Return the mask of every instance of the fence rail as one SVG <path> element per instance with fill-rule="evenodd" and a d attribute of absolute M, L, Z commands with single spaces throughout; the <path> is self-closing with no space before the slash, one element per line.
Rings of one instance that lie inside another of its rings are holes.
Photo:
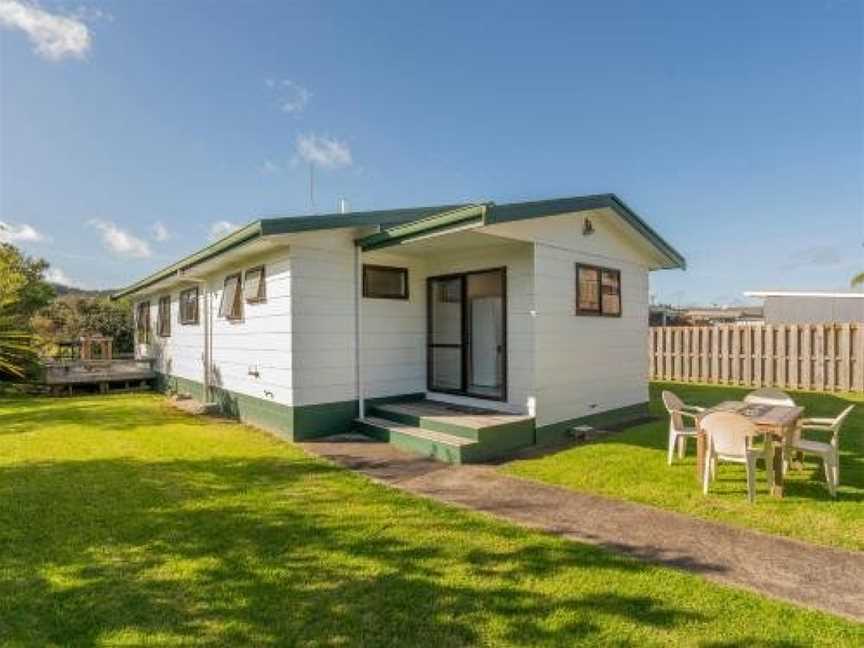
<path fill-rule="evenodd" d="M 864 323 L 849 324 L 723 325 L 699 327 L 653 327 L 649 329 L 649 374 L 652 380 L 668 380 L 758 387 L 773 386 L 782 388 L 825 391 L 864 391 Z"/>

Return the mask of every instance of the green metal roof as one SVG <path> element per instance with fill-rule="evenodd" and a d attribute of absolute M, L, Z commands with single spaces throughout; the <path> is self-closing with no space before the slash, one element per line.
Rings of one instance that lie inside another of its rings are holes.
<path fill-rule="evenodd" d="M 476 210 L 482 209 L 481 217 L 486 225 L 606 208 L 613 210 L 672 262 L 671 267 L 686 268 L 686 262 L 683 256 L 678 252 L 614 194 L 596 195 L 497 205 L 493 203 L 468 203 L 400 209 L 325 214 L 321 215 L 265 218 L 255 221 L 191 255 L 115 293 L 112 298 L 117 299 L 134 293 L 241 245 L 260 237 L 309 231 L 351 227 L 380 226 L 383 232 L 360 239 L 357 243 L 367 249 L 372 249 L 366 246 L 380 247 L 382 242 L 398 239 L 402 235 L 413 234 L 414 230 L 425 231 L 449 224 L 448 218 L 476 217 Z"/>

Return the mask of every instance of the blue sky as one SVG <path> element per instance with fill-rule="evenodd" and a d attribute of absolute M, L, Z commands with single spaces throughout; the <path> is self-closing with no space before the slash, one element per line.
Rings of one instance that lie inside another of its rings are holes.
<path fill-rule="evenodd" d="M 732 2 L 380 2 L 370 3 L 228 1 L 66 2 L 0 0 L 0 219 L 18 246 L 48 259 L 62 275 L 83 286 L 118 287 L 203 245 L 213 232 L 263 216 L 310 213 L 307 159 L 317 160 L 317 210 L 332 211 L 341 196 L 356 210 L 474 200 L 510 201 L 615 191 L 689 258 L 689 270 L 654 273 L 651 286 L 657 300 L 683 304 L 741 302 L 743 290 L 766 288 L 844 288 L 864 259 L 864 2 L 839 0 Z"/>

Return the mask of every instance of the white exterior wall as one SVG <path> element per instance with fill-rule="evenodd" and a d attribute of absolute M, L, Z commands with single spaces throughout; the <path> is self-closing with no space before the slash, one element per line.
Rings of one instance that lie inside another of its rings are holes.
<path fill-rule="evenodd" d="M 583 215 L 565 215 L 493 226 L 489 229 L 505 235 L 533 240 L 535 244 L 533 262 L 535 310 L 534 329 L 534 373 L 536 377 L 536 422 L 541 426 L 648 401 L 647 339 L 648 315 L 648 263 L 644 252 L 636 247 L 629 235 L 608 218 L 593 218 L 594 234 L 582 236 Z M 575 266 L 577 262 L 619 269 L 621 273 L 622 313 L 620 318 L 575 315 Z"/>
<path fill-rule="evenodd" d="M 426 392 L 427 306 L 426 288 L 427 262 L 421 257 L 395 254 L 386 249 L 363 254 L 363 262 L 369 264 L 408 268 L 409 300 L 404 300 L 364 298 L 362 302 L 362 364 L 365 397 L 370 398 Z"/>
<path fill-rule="evenodd" d="M 287 249 L 243 259 L 242 263 L 226 267 L 206 277 L 206 287 L 209 291 L 212 316 L 212 354 L 211 385 L 227 390 L 286 405 L 293 405 L 292 346 L 292 302 L 291 266 Z M 171 288 L 171 336 L 163 338 L 157 335 L 158 300 L 170 291 L 155 292 L 150 295 L 151 331 L 152 345 L 137 345 L 138 355 L 155 357 L 155 368 L 158 372 L 203 383 L 204 327 L 204 285 L 199 285 L 199 324 L 185 326 L 179 322 L 179 294 L 183 288 Z M 262 264 L 266 267 L 266 302 L 249 304 L 244 301 L 243 319 L 236 321 L 227 320 L 217 315 L 225 277 Z M 258 372 L 258 376 L 250 374 L 250 370 Z"/>
<path fill-rule="evenodd" d="M 355 341 L 355 290 L 354 231 L 345 229 L 305 233 L 291 238 L 290 257 L 292 275 L 294 390 L 294 405 L 306 405 L 354 400 L 356 396 Z"/>

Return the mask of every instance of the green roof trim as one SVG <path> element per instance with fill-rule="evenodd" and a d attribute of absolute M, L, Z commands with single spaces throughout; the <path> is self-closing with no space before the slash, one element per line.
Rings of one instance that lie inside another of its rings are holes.
<path fill-rule="evenodd" d="M 449 219 L 461 225 L 473 218 L 480 218 L 484 224 L 489 225 L 583 211 L 607 208 L 615 212 L 670 261 L 670 268 L 686 268 L 685 258 L 668 243 L 618 197 L 614 194 L 593 195 L 497 205 L 493 203 L 466 203 L 424 207 L 302 216 L 262 218 L 161 270 L 115 293 L 111 298 L 116 299 L 133 294 L 216 256 L 259 237 L 341 228 L 379 226 L 382 231 L 359 240 L 358 244 L 364 249 L 392 245 L 411 236 L 453 226 Z M 476 212 L 479 208 L 483 210 L 479 217 Z"/>
<path fill-rule="evenodd" d="M 379 232 L 356 240 L 356 244 L 366 251 L 397 245 L 435 232 L 448 231 L 456 227 L 462 227 L 469 224 L 483 225 L 488 205 L 484 204 L 477 204 L 459 208 L 430 216 L 411 222 L 398 224 L 388 227 Z"/>
<path fill-rule="evenodd" d="M 156 272 L 133 284 L 120 290 L 112 295 L 111 299 L 119 299 L 139 291 L 172 276 L 180 273 L 200 263 L 248 242 L 262 235 L 261 221 L 255 221 L 200 250 L 163 269 Z"/>

